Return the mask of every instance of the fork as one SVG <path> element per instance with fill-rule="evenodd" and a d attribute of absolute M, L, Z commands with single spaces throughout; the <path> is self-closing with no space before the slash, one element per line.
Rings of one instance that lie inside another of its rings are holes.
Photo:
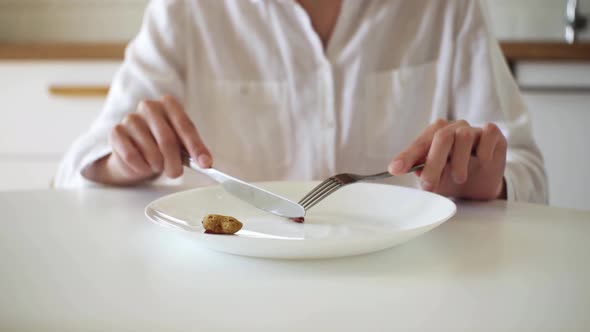
<path fill-rule="evenodd" d="M 383 172 L 372 175 L 362 175 L 347 173 L 343 173 L 332 176 L 322 182 L 305 195 L 298 203 L 307 211 L 325 198 L 344 186 L 361 181 L 385 179 L 394 176 L 388 172 Z M 411 173 L 424 168 L 424 163 L 411 168 L 407 173 Z"/>

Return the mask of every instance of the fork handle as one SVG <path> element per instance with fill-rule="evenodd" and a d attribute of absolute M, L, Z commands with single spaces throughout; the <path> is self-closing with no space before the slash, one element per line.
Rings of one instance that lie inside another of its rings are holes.
<path fill-rule="evenodd" d="M 362 178 L 362 180 L 378 180 L 388 178 L 393 176 L 391 173 L 387 172 L 383 172 L 373 175 L 369 175 Z M 423 169 L 425 165 L 423 164 L 419 164 L 409 169 L 407 173 L 412 173 L 418 170 L 419 170 Z"/>
<path fill-rule="evenodd" d="M 421 170 L 425 167 L 425 164 L 418 164 L 420 165 L 416 165 L 409 169 L 407 173 L 412 173 L 416 171 Z"/>

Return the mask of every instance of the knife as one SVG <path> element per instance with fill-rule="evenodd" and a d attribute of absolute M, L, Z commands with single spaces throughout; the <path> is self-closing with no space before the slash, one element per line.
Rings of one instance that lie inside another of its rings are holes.
<path fill-rule="evenodd" d="M 220 184 L 227 192 L 240 199 L 262 210 L 278 216 L 290 218 L 302 218 L 305 214 L 304 208 L 299 204 L 280 196 L 239 179 L 212 168 L 201 168 L 186 151 L 182 151 L 182 160 L 184 165 L 191 169 L 206 175 Z"/>

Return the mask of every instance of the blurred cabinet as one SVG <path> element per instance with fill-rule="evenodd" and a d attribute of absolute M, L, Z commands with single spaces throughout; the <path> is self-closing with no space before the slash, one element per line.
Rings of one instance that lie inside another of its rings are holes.
<path fill-rule="evenodd" d="M 0 191 L 7 190 L 18 190 L 41 189 L 46 189 L 50 187 L 50 182 L 56 171 L 59 162 L 57 158 L 35 158 L 20 156 L 0 157 Z"/>
<path fill-rule="evenodd" d="M 41 188 L 48 188 L 52 177 L 62 156 L 74 139 L 86 130 L 100 111 L 104 100 L 103 96 L 86 97 L 82 96 L 74 97 L 55 96 L 49 92 L 49 87 L 54 84 L 60 84 L 76 86 L 97 85 L 108 86 L 119 65 L 119 61 L 64 62 L 54 61 L 5 61 L 0 61 L 0 98 L 2 102 L 0 128 L 0 190 L 7 190 Z"/>
<path fill-rule="evenodd" d="M 590 15 L 590 0 L 486 0 L 492 27 L 497 37 L 504 42 L 503 49 L 511 64 L 531 114 L 535 138 L 544 156 L 549 182 L 550 204 L 556 206 L 590 210 L 590 156 L 588 145 L 590 141 L 590 133 L 587 128 L 590 118 L 590 31 L 587 20 Z M 569 25 L 570 32 L 576 26 L 576 44 L 567 45 L 573 38 L 567 38 Z M 572 4 L 576 5 L 576 10 L 572 11 Z"/>
<path fill-rule="evenodd" d="M 523 92 L 524 98 L 531 113 L 534 135 L 539 146 L 543 153 L 549 180 L 550 198 L 550 204 L 556 206 L 590 210 L 590 150 L 588 146 L 590 142 L 590 132 L 587 127 L 590 122 L 590 63 L 569 63 L 522 63 L 517 68 L 519 84 L 524 87 Z"/>
<path fill-rule="evenodd" d="M 556 206 L 590 210 L 590 155 L 589 151 L 590 135 L 587 130 L 590 123 L 590 93 L 584 94 L 571 94 L 544 92 L 525 93 L 525 99 L 532 114 L 534 135 L 544 155 L 549 181 L 550 191 L 550 204 Z"/>

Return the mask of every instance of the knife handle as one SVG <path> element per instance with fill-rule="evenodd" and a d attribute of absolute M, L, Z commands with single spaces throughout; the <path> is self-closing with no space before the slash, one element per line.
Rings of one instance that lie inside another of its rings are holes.
<path fill-rule="evenodd" d="M 232 177 L 222 172 L 212 168 L 203 168 L 198 165 L 190 155 L 189 153 L 182 149 L 181 154 L 181 158 L 183 165 L 191 169 L 199 172 L 209 177 L 218 183 L 222 183 L 228 180 L 233 179 Z"/>

